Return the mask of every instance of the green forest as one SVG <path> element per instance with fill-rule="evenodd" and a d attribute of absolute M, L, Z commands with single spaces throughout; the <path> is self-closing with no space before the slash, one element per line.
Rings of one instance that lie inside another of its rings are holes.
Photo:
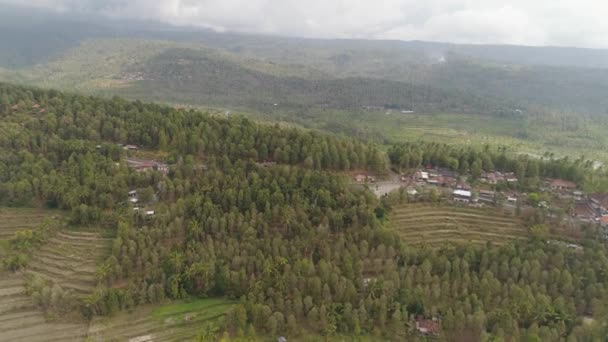
<path fill-rule="evenodd" d="M 310 335 L 329 340 L 343 336 L 400 341 L 421 339 L 414 326 L 418 317 L 442 319 L 441 341 L 601 341 L 608 333 L 608 248 L 589 234 L 578 251 L 537 237 L 503 246 L 447 246 L 436 249 L 412 247 L 390 229 L 386 213 L 392 206 L 368 191 L 350 186 L 346 175 L 350 172 L 386 173 L 390 167 L 408 169 L 428 162 L 455 169 L 469 167 L 473 170 L 499 168 L 515 172 L 531 181 L 540 176 L 558 176 L 594 187 L 593 179 L 604 179 L 583 160 L 547 159 L 520 159 L 496 147 L 478 150 L 423 143 L 393 146 L 387 153 L 374 144 L 281 125 L 264 125 L 242 117 L 228 117 L 117 98 L 105 99 L 0 83 L 0 205 L 16 207 L 40 207 L 64 210 L 71 228 L 94 227 L 113 239 L 110 254 L 97 268 L 97 288 L 84 298 L 45 309 L 76 313 L 88 319 L 167 300 L 215 297 L 236 301 L 214 334 L 240 339 L 264 339 L 286 336 L 293 340 Z M 10 242 L 2 264 L 9 270 L 26 268 L 31 250 L 47 242 L 55 227 L 46 225 L 44 229 L 17 234 Z M 126 144 L 138 145 L 142 150 L 163 158 L 170 165 L 170 172 L 138 172 L 126 165 Z M 136 213 L 127 198 L 130 190 L 136 190 L 141 201 L 154 208 L 154 216 Z"/>

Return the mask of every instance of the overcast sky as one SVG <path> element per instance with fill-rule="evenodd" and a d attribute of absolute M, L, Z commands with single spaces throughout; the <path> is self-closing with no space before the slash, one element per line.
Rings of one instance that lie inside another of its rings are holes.
<path fill-rule="evenodd" d="M 570 46 L 608 48 L 608 0 L 513 0 L 509 1 L 493 0 L 26 0 L 0 0 L 0 3 L 22 4 L 65 11 L 78 11 L 123 18 L 153 19 L 176 25 L 193 25 L 211 28 L 220 31 L 230 31 L 324 38 L 354 38 L 442 41 L 460 43 L 481 43 Z"/>

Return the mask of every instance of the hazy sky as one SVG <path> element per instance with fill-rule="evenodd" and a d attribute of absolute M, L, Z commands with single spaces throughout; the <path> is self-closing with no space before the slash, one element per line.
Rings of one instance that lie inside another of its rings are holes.
<path fill-rule="evenodd" d="M 0 0 L 0 3 L 21 4 L 25 2 L 32 6 L 56 9 L 62 11 L 79 11 L 124 18 L 152 19 L 178 25 L 194 25 L 211 28 L 221 31 L 232 31 L 326 38 L 356 38 L 447 41 L 461 43 L 501 43 L 535 45 L 551 45 L 608 48 L 608 0 L 513 0 L 509 1 L 491 0 L 26 0 Z"/>

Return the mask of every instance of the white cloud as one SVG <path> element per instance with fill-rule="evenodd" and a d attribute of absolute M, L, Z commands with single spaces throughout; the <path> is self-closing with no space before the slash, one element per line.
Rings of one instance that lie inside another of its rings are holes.
<path fill-rule="evenodd" d="M 559 45 L 608 48 L 608 1 L 591 0 L 352 0 L 118 0 L 30 0 L 28 5 L 65 11 L 80 11 L 96 13 L 114 17 L 154 19 L 177 25 L 194 25 L 214 28 L 220 30 L 330 38 L 356 38 L 447 41 L 465 43 L 490 43 L 540 45 Z M 19 3 L 23 0 L 0 0 L 0 3 Z"/>

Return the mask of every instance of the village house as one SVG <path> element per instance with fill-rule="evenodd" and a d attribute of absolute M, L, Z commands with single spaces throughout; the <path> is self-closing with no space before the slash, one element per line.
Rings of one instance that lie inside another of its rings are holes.
<path fill-rule="evenodd" d="M 597 213 L 592 204 L 592 200 L 582 199 L 576 199 L 574 206 L 573 216 L 581 220 L 588 221 L 592 220 L 596 217 Z"/>
<path fill-rule="evenodd" d="M 456 188 L 460 190 L 465 190 L 469 191 L 471 190 L 471 186 L 465 182 L 463 181 L 461 181 L 456 184 Z"/>
<path fill-rule="evenodd" d="M 361 183 L 365 182 L 366 178 L 366 176 L 362 174 L 357 174 L 355 177 L 355 181 L 359 183 Z"/>
<path fill-rule="evenodd" d="M 134 158 L 127 158 L 126 160 L 128 166 L 134 169 L 138 172 L 143 172 L 155 170 L 160 172 L 164 174 L 169 174 L 169 167 L 167 164 L 159 162 L 153 160 L 149 160 Z"/>
<path fill-rule="evenodd" d="M 272 161 L 264 161 L 257 164 L 263 167 L 271 167 L 276 165 L 276 162 Z"/>
<path fill-rule="evenodd" d="M 555 179 L 550 182 L 550 183 L 549 187 L 553 190 L 573 190 L 577 188 L 576 184 L 570 181 L 568 181 L 560 179 Z"/>
<path fill-rule="evenodd" d="M 492 173 L 483 173 L 481 179 L 482 182 L 494 185 L 497 184 L 497 179 L 496 174 Z"/>
<path fill-rule="evenodd" d="M 422 171 L 418 171 L 414 176 L 415 179 L 419 181 L 428 181 L 429 179 L 429 173 L 427 172 Z"/>
<path fill-rule="evenodd" d="M 490 203 L 494 203 L 495 199 L 495 193 L 494 191 L 484 190 L 479 190 L 479 200 L 483 202 Z"/>
<path fill-rule="evenodd" d="M 438 177 L 430 177 L 427 182 L 430 185 L 440 185 L 440 181 Z"/>
<path fill-rule="evenodd" d="M 123 146 L 123 149 L 131 151 L 135 151 L 139 150 L 139 147 L 136 145 L 128 144 Z"/>
<path fill-rule="evenodd" d="M 608 239 L 608 216 L 603 216 L 599 219 L 600 227 L 600 233 L 602 238 L 604 239 Z"/>
<path fill-rule="evenodd" d="M 466 203 L 470 203 L 472 199 L 472 195 L 470 191 L 464 190 L 454 190 L 453 193 L 453 197 L 454 201 L 459 202 Z"/>
<path fill-rule="evenodd" d="M 606 214 L 608 214 L 608 193 L 596 193 L 598 194 L 593 194 L 589 197 L 590 201 L 590 205 L 594 210 L 597 216 L 602 216 Z"/>
<path fill-rule="evenodd" d="M 440 334 L 441 330 L 441 325 L 439 321 L 435 319 L 425 319 L 421 317 L 416 319 L 416 330 L 420 333 L 424 335 L 431 335 L 436 336 Z"/>

